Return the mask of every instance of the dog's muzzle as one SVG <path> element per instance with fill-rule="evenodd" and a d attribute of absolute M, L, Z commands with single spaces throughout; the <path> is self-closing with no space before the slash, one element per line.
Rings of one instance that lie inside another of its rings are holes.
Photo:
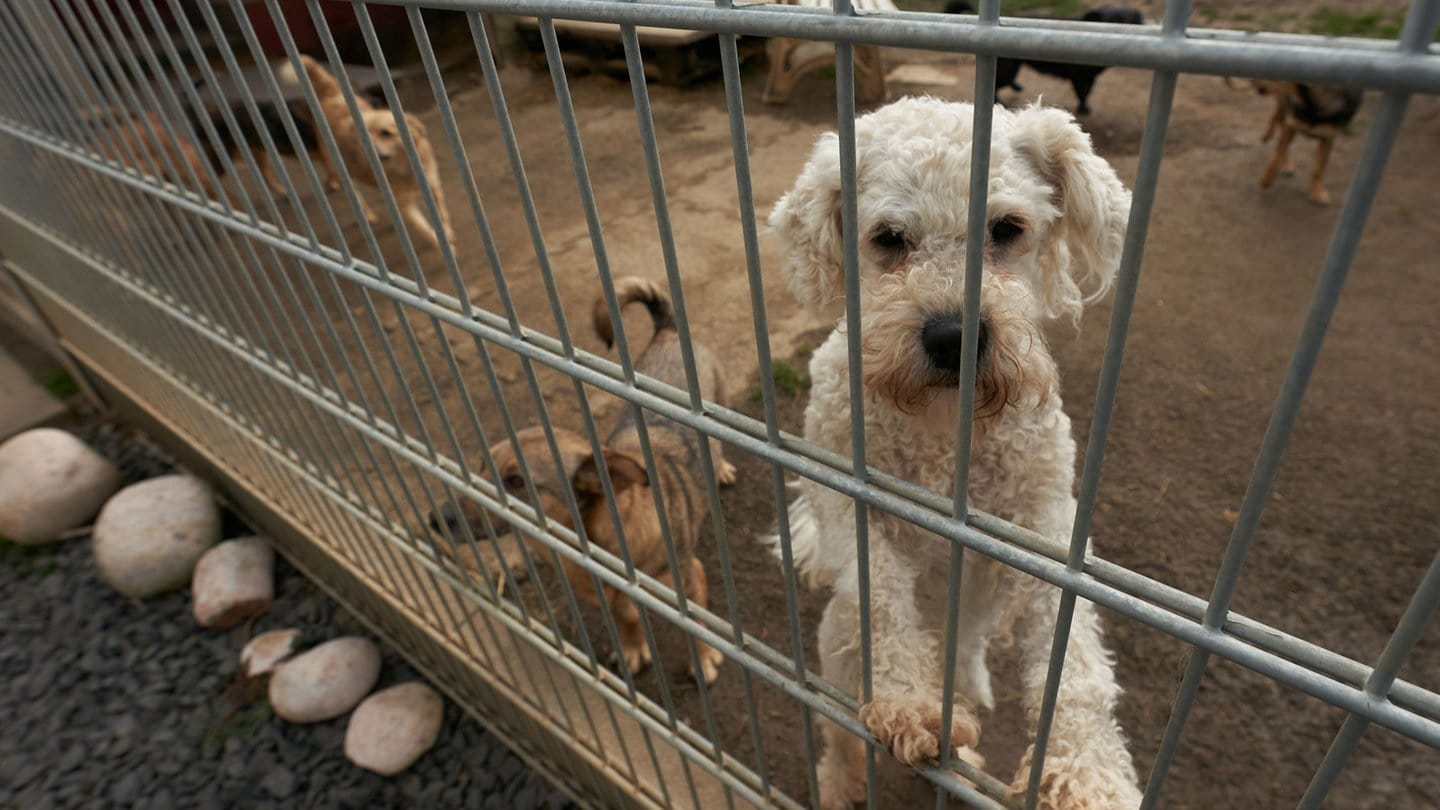
<path fill-rule="evenodd" d="M 958 384 L 963 352 L 963 327 L 961 315 L 956 314 L 935 316 L 926 321 L 921 331 L 921 343 L 931 364 L 947 376 L 947 384 L 952 385 Z M 978 326 L 978 358 L 983 362 L 988 344 L 988 330 L 983 318 Z"/>
<path fill-rule="evenodd" d="M 451 505 L 447 504 L 430 513 L 428 522 L 431 530 L 448 538 L 458 538 L 460 533 L 460 523 L 462 518 Z"/>

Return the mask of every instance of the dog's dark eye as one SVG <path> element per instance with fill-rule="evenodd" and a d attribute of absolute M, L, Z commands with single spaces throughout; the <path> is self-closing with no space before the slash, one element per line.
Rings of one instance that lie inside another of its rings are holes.
<path fill-rule="evenodd" d="M 989 228 L 989 236 L 992 244 L 1001 245 L 1006 245 L 1018 239 L 1024 232 L 1025 228 L 1021 223 L 1011 218 L 1007 217 L 994 221 Z"/>
<path fill-rule="evenodd" d="M 506 489 L 512 491 L 516 491 L 523 490 L 525 486 L 524 478 L 520 475 L 516 474 L 506 475 L 503 480 L 503 484 Z"/>
<path fill-rule="evenodd" d="M 878 249 L 886 252 L 897 253 L 908 250 L 910 246 L 908 238 L 904 231 L 895 226 L 885 225 L 878 228 L 873 232 L 870 238 L 871 243 Z"/>

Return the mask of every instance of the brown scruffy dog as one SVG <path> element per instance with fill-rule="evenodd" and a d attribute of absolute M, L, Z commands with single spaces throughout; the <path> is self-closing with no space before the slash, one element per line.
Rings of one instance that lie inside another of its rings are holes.
<path fill-rule="evenodd" d="M 439 239 L 425 211 L 420 186 L 410 168 L 399 132 L 395 113 L 388 109 L 376 109 L 363 95 L 355 94 L 355 101 L 404 222 L 438 249 Z M 338 81 L 326 68 L 307 55 L 301 55 L 300 59 L 317 96 L 326 122 L 331 130 L 344 163 L 354 178 L 377 189 L 380 183 L 371 171 L 360 134 Z M 418 117 L 406 113 L 405 119 L 427 182 L 439 212 L 442 226 L 453 254 L 453 234 L 433 150 L 425 127 Z M 332 191 L 340 188 L 328 149 L 320 149 L 319 153 L 329 174 L 327 185 Z M 297 82 L 291 63 L 287 61 L 277 73 L 283 82 Z M 360 204 L 368 221 L 374 224 L 379 220 L 362 198 Z"/>
<path fill-rule="evenodd" d="M 1319 205 L 1327 205 L 1331 199 L 1324 182 L 1329 156 L 1335 140 L 1353 120 L 1361 104 L 1362 91 L 1351 88 L 1335 88 L 1268 80 L 1255 80 L 1251 83 L 1260 94 L 1270 96 L 1275 104 L 1261 140 L 1267 143 L 1277 132 L 1279 137 L 1260 179 L 1261 188 L 1269 188 L 1281 173 L 1293 173 L 1294 166 L 1289 154 L 1290 143 L 1297 133 L 1317 139 L 1316 159 L 1310 182 L 1309 200 Z"/>
<path fill-rule="evenodd" d="M 495 476 L 509 495 L 530 503 L 524 470 L 528 469 L 545 518 L 574 529 L 568 493 L 572 491 L 589 541 L 620 557 L 621 545 L 602 486 L 599 468 L 602 461 L 609 475 L 628 550 L 636 568 L 668 585 L 674 584 L 652 486 L 660 488 L 687 599 L 704 608 L 708 604 L 705 568 L 695 554 L 708 513 L 706 486 L 699 466 L 701 437 L 694 430 L 646 410 L 644 417 L 658 480 L 649 478 L 642 453 L 634 408 L 627 408 L 621 422 L 605 441 L 602 459 L 597 460 L 587 438 L 563 428 L 553 428 L 563 467 L 558 470 L 541 426 L 516 433 L 524 465 L 509 440 L 490 449 L 496 467 Z M 626 277 L 615 280 L 620 306 L 642 302 L 650 312 L 655 332 L 634 366 L 638 372 L 682 388 L 685 384 L 680 341 L 670 302 L 661 284 L 649 279 Z M 651 660 L 638 608 L 628 597 L 608 587 L 597 597 L 590 573 L 576 563 L 563 560 L 564 573 L 577 594 L 597 604 L 602 600 L 610 606 L 620 632 L 621 651 L 631 672 L 637 672 Z M 464 538 L 463 521 L 477 538 L 484 537 L 478 506 L 464 500 L 459 514 L 447 506 L 431 517 L 432 527 L 455 541 Z M 709 401 L 724 402 L 724 382 L 720 366 L 705 345 L 692 344 L 702 396 Z M 518 544 L 507 544 L 502 557 L 487 564 L 493 574 L 519 573 L 524 558 Z M 723 657 L 719 651 L 697 640 L 700 670 L 706 684 L 714 680 Z M 608 346 L 613 344 L 613 333 L 604 299 L 597 298 L 593 311 L 593 327 Z M 711 453 L 718 482 L 733 484 L 736 469 L 723 458 L 720 443 L 712 439 Z M 491 514 L 492 526 L 504 523 Z"/>

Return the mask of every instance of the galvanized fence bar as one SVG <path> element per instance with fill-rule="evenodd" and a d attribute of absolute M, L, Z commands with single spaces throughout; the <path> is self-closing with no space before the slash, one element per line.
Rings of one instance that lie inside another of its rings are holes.
<path fill-rule="evenodd" d="M 1070 540 L 1067 568 L 1077 572 L 1083 570 L 1108 435 L 1118 389 L 1124 351 L 1157 186 L 1177 77 L 1172 70 L 1153 74 L 1150 97 L 1143 132 L 1139 164 L 1114 295 L 1115 299 L 1095 401 Z M 1034 810 L 1043 772 L 1043 765 L 1057 701 L 1076 604 L 1076 593 L 1065 588 L 1059 604 L 1025 800 L 1026 810 Z M 1183 37 L 1191 9 L 1187 0 L 1166 3 L 1162 30 L 1170 37 Z"/>
<path fill-rule="evenodd" d="M 1436 555 L 1381 655 L 1373 672 L 1366 684 L 1366 692 L 1373 700 L 1384 701 L 1399 670 L 1406 661 L 1440 606 L 1440 555 Z M 1347 717 L 1299 803 L 1300 810 L 1311 810 L 1320 806 L 1370 722 L 1352 712 Z"/>

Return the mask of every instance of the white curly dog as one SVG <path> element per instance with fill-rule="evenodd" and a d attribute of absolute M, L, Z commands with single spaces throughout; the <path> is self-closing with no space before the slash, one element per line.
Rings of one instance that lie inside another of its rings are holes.
<path fill-rule="evenodd" d="M 1083 306 L 1108 290 L 1119 260 L 1130 203 L 1129 193 L 1068 112 L 1035 106 L 1015 112 L 995 108 L 978 342 L 979 358 L 970 486 L 972 506 L 1067 543 L 1077 503 L 1072 492 L 1076 448 L 1040 323 L 1057 318 L 1078 319 Z M 942 493 L 953 491 L 965 254 L 973 111 L 970 104 L 908 97 L 856 120 L 863 381 L 868 464 Z M 914 766 L 938 758 L 949 543 L 896 517 L 872 509 L 869 533 L 874 698 L 859 713 L 870 732 L 901 761 Z M 1043 808 L 1119 808 L 1139 805 L 1135 771 L 1113 711 L 1119 692 L 1094 605 L 1078 601 L 1041 788 Z M 1002 634 L 1018 641 L 1022 662 L 1020 683 L 1032 729 L 1040 709 L 1059 598 L 1058 589 L 969 550 L 965 553 L 957 646 L 957 691 L 952 734 L 961 755 L 975 761 L 980 725 L 973 706 L 994 707 L 986 656 L 989 640 Z M 861 683 L 854 500 L 805 479 L 788 508 L 796 566 L 811 585 L 834 588 L 819 629 L 822 674 L 856 693 Z M 811 311 L 833 315 L 844 306 L 838 138 L 829 133 L 821 138 L 794 186 L 778 203 L 769 220 L 786 248 L 784 273 L 793 294 Z M 806 439 L 848 454 L 851 428 L 845 324 L 840 324 L 810 361 L 813 385 L 803 427 Z M 827 722 L 820 771 L 822 807 L 847 808 L 865 794 L 865 746 L 860 739 Z M 1024 791 L 1033 747 L 1023 759 L 1011 790 Z"/>

